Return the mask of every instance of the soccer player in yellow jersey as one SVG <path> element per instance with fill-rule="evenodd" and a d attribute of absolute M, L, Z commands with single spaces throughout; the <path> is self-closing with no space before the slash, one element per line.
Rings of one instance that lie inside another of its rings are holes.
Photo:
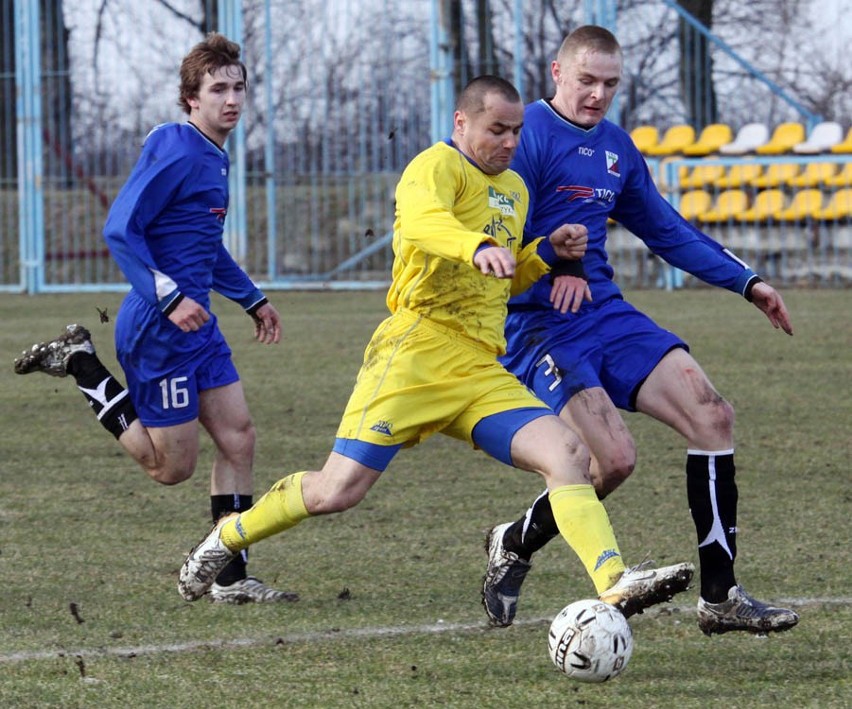
<path fill-rule="evenodd" d="M 561 259 L 578 259 L 584 253 L 587 234 L 584 226 L 566 224 L 520 248 L 529 201 L 526 186 L 509 167 L 518 145 L 523 121 L 523 104 L 514 86 L 499 77 L 484 76 L 474 79 L 459 96 L 451 140 L 435 144 L 414 158 L 403 172 L 396 190 L 393 277 L 387 300 L 391 314 L 374 332 L 341 422 L 333 450 L 321 470 L 295 473 L 280 480 L 250 509 L 221 521 L 189 555 L 180 571 L 179 592 L 188 601 L 204 595 L 221 567 L 240 551 L 311 516 L 344 511 L 360 503 L 401 447 L 417 444 L 438 431 L 467 442 L 508 465 L 539 473 L 546 484 L 560 532 L 582 561 L 600 597 L 629 615 L 687 588 L 693 572 L 692 564 L 626 569 L 606 513 L 590 481 L 588 451 L 575 433 L 498 362 L 505 349 L 503 329 L 509 295 L 523 291 Z"/>

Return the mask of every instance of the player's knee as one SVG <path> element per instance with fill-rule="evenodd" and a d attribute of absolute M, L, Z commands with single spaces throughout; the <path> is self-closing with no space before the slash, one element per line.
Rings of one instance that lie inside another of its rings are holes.
<path fill-rule="evenodd" d="M 194 470 L 194 466 L 188 466 L 184 465 L 175 467 L 171 466 L 150 467 L 145 470 L 153 480 L 161 484 L 168 486 L 176 485 L 189 479 L 193 474 Z"/>
<path fill-rule="evenodd" d="M 634 472 L 636 459 L 634 447 L 630 445 L 629 449 L 615 447 L 601 464 L 599 475 L 599 481 L 596 481 L 596 487 L 599 497 L 603 498 L 611 493 L 621 485 Z"/>

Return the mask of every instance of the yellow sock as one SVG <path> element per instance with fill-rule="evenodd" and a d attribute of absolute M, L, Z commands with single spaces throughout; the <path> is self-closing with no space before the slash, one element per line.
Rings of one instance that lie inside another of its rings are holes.
<path fill-rule="evenodd" d="M 579 557 L 592 580 L 598 594 L 610 588 L 618 579 L 625 569 L 615 536 L 605 509 L 591 484 L 558 486 L 549 492 L 549 498 L 558 529 L 563 537 Z"/>
<path fill-rule="evenodd" d="M 227 520 L 222 526 L 220 533 L 221 540 L 231 551 L 239 551 L 265 538 L 290 528 L 310 516 L 305 506 L 302 494 L 302 478 L 305 472 L 300 472 L 281 479 L 248 510 Z"/>

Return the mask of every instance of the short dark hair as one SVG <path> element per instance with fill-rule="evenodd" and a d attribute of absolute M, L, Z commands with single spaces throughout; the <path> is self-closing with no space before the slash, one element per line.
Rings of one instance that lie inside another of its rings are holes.
<path fill-rule="evenodd" d="M 572 56 L 582 50 L 589 50 L 607 54 L 622 55 L 622 49 L 616 37 L 606 28 L 594 25 L 585 25 L 574 30 L 564 39 L 559 49 L 557 57 L 560 61 L 564 58 Z"/>
<path fill-rule="evenodd" d="M 230 66 L 236 66 L 241 69 L 244 83 L 247 79 L 246 67 L 240 59 L 241 48 L 239 44 L 228 39 L 219 33 L 210 32 L 203 41 L 195 45 L 182 61 L 180 69 L 180 86 L 178 103 L 187 114 L 192 113 L 187 99 L 197 97 L 205 73 L 210 74 L 223 67 Z"/>
<path fill-rule="evenodd" d="M 458 97 L 456 104 L 456 110 L 468 113 L 479 113 L 485 109 L 485 96 L 496 92 L 509 102 L 521 102 L 521 96 L 512 83 L 498 76 L 485 74 L 474 78 L 467 84 Z"/>

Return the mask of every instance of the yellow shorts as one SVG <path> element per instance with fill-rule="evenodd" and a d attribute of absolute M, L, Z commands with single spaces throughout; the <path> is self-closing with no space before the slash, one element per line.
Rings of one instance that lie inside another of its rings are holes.
<path fill-rule="evenodd" d="M 377 329 L 366 350 L 363 364 L 337 433 L 338 438 L 355 440 L 379 446 L 413 446 L 439 431 L 474 445 L 471 433 L 478 422 L 491 415 L 524 408 L 551 410 L 497 361 L 496 354 L 467 337 L 410 311 L 400 310 L 382 323 Z"/>

